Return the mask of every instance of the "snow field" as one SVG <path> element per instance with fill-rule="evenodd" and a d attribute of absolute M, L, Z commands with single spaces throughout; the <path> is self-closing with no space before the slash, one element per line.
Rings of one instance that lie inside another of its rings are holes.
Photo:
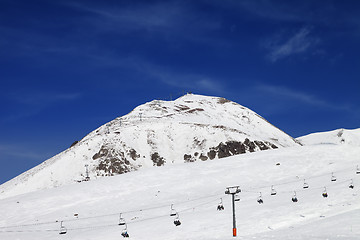
<path fill-rule="evenodd" d="M 232 216 L 230 196 L 224 194 L 225 188 L 230 186 L 239 185 L 242 191 L 239 195 L 241 199 L 236 205 L 236 216 L 239 239 L 296 239 L 300 240 L 311 239 L 360 239 L 360 175 L 355 173 L 359 160 L 360 152 L 359 148 L 347 145 L 317 145 L 311 146 L 295 147 L 245 154 L 217 160 L 143 169 L 122 175 L 67 185 L 52 189 L 37 191 L 0 200 L 0 238 L 5 240 L 24 239 L 77 239 L 81 240 L 104 239 L 121 239 L 120 233 L 124 227 L 118 225 L 120 212 L 126 221 L 130 239 L 232 239 Z M 169 216 L 171 203 L 178 213 L 182 224 L 176 228 L 173 223 L 174 217 Z M 60 220 L 68 230 L 67 234 L 59 235 Z M 222 197 L 225 210 L 220 212 L 215 209 Z M 264 202 L 261 206 L 256 201 L 261 191 Z M 295 191 L 299 201 L 295 204 L 290 200 Z M 270 196 L 271 185 L 277 190 L 277 195 Z M 321 196 L 325 186 L 329 195 L 327 199 Z M 302 189 L 304 178 L 309 185 L 309 189 Z M 336 183 L 330 180 L 332 172 L 337 179 Z M 354 189 L 347 188 L 353 179 Z"/>

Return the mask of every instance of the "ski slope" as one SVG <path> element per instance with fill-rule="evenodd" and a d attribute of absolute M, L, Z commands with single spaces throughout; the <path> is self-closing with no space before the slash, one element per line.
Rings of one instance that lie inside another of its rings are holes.
<path fill-rule="evenodd" d="M 239 195 L 241 199 L 236 205 L 236 214 L 238 239 L 292 239 L 296 240 L 323 239 L 340 240 L 347 239 L 360 239 L 360 174 L 356 174 L 356 165 L 360 165 L 360 148 L 352 145 L 343 144 L 335 145 L 325 144 L 283 148 L 270 151 L 265 151 L 243 154 L 217 160 L 165 166 L 157 168 L 144 168 L 137 171 L 116 176 L 62 186 L 19 195 L 0 200 L 0 240 L 30 240 L 67 239 L 86 240 L 105 239 L 109 240 L 122 239 L 121 233 L 125 226 L 118 226 L 120 212 L 126 221 L 130 239 L 164 239 L 168 240 L 177 239 L 211 240 L 216 239 L 232 239 L 232 220 L 231 197 L 224 194 L 226 187 L 239 185 L 242 191 Z M 175 217 L 169 217 L 171 203 L 178 214 L 182 224 L 176 227 L 173 223 Z M 220 212 L 215 209 L 222 197 L 225 210 Z M 60 221 L 67 229 L 67 234 L 59 235 Z M 264 203 L 256 203 L 261 191 Z M 328 194 L 327 198 L 321 197 L 325 186 Z M 277 192 L 275 196 L 270 195 L 272 185 Z M 295 191 L 298 199 L 296 203 L 291 201 Z M 304 178 L 309 188 L 303 189 Z M 348 187 L 352 179 L 354 190 Z M 332 175 L 336 177 L 337 181 L 331 181 Z"/>

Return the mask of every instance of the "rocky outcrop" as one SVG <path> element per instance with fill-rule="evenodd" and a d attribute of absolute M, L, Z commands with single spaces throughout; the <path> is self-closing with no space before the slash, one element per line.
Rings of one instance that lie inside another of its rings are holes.
<path fill-rule="evenodd" d="M 153 166 L 163 166 L 165 163 L 166 162 L 164 158 L 160 156 L 158 152 L 154 152 L 156 153 L 151 154 L 151 159 L 153 162 Z"/>
<path fill-rule="evenodd" d="M 199 154 L 198 152 L 195 152 L 193 157 L 192 154 L 184 154 L 184 162 L 193 162 L 197 160 L 205 161 L 209 159 L 212 160 L 216 158 L 222 158 L 231 156 L 241 154 L 248 152 L 254 152 L 258 150 L 263 150 L 274 149 L 278 148 L 276 145 L 266 141 L 250 141 L 247 137 L 244 142 L 236 141 L 228 141 L 224 143 L 222 141 L 218 146 L 210 148 L 208 152 Z"/>
<path fill-rule="evenodd" d="M 103 145 L 100 149 L 99 152 L 94 155 L 91 159 L 99 161 L 95 169 L 98 176 L 112 176 L 116 174 L 121 174 L 132 171 L 137 169 L 137 165 L 132 162 L 137 160 L 141 156 L 133 149 L 126 151 L 118 151 L 108 146 Z"/>

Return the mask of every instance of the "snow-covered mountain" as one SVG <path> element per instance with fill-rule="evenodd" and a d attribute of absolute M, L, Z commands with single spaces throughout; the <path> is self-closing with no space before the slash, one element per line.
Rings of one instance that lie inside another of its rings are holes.
<path fill-rule="evenodd" d="M 268 122 L 258 114 L 245 107 L 223 98 L 189 94 L 172 101 L 163 101 L 155 100 L 137 107 L 127 115 L 117 118 L 90 133 L 80 141 L 73 144 L 70 148 L 15 178 L 0 186 L 0 199 L 40 189 L 56 187 L 76 181 L 82 181 L 85 177 L 85 165 L 87 166 L 90 179 L 120 174 L 136 170 L 140 168 L 199 161 L 207 161 L 244 153 L 270 149 L 298 146 L 298 142 L 288 135 Z"/>
<path fill-rule="evenodd" d="M 347 144 L 355 146 L 360 146 L 360 128 L 351 130 L 343 129 L 339 129 L 331 131 L 325 132 L 315 133 L 304 136 L 297 138 L 298 141 L 304 145 L 330 144 L 336 144 L 334 145 L 343 144 Z"/>
<path fill-rule="evenodd" d="M 235 206 L 238 239 L 287 240 L 351 240 L 360 239 L 360 163 L 359 130 L 339 130 L 308 135 L 295 140 L 250 110 L 237 104 L 221 98 L 192 95 L 187 95 L 174 101 L 155 101 L 139 106 L 126 116 L 120 117 L 98 128 L 70 148 L 14 179 L 0 186 L 0 240 L 30 240 L 67 239 L 86 240 L 105 239 L 109 240 L 122 239 L 121 233 L 127 231 L 130 239 L 203 240 L 233 240 L 231 195 L 225 194 L 226 187 L 237 186 L 241 189 Z M 82 180 L 85 175 L 85 163 L 89 166 L 90 181 L 74 183 L 74 180 Z M 223 212 L 216 209 L 221 203 L 224 207 Z M 175 220 L 180 220 L 181 226 L 174 226 Z M 102 175 L 116 175 L 112 177 L 102 177 Z M 263 204 L 257 203 L 261 197 Z M 174 211 L 176 216 L 169 216 Z M 274 149 L 270 151 L 259 150 Z"/>

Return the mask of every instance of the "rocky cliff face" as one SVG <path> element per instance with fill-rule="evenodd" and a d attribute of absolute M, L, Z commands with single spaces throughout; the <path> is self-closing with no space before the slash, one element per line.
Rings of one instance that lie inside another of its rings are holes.
<path fill-rule="evenodd" d="M 177 164 L 190 162 L 215 160 L 234 155 L 264 150 L 294 146 L 298 145 L 297 141 L 279 129 L 272 125 L 259 115 L 247 108 L 223 98 L 188 94 L 173 101 L 154 101 L 141 105 L 125 116 L 119 117 L 93 131 L 80 141 L 73 144 L 70 148 L 1 186 L 0 190 L 5 191 L 16 185 L 17 191 L 26 191 L 57 186 L 75 181 L 81 181 L 85 176 L 85 165 L 88 166 L 90 179 L 124 173 L 136 170 L 143 167 L 156 167 L 168 164 Z"/>

